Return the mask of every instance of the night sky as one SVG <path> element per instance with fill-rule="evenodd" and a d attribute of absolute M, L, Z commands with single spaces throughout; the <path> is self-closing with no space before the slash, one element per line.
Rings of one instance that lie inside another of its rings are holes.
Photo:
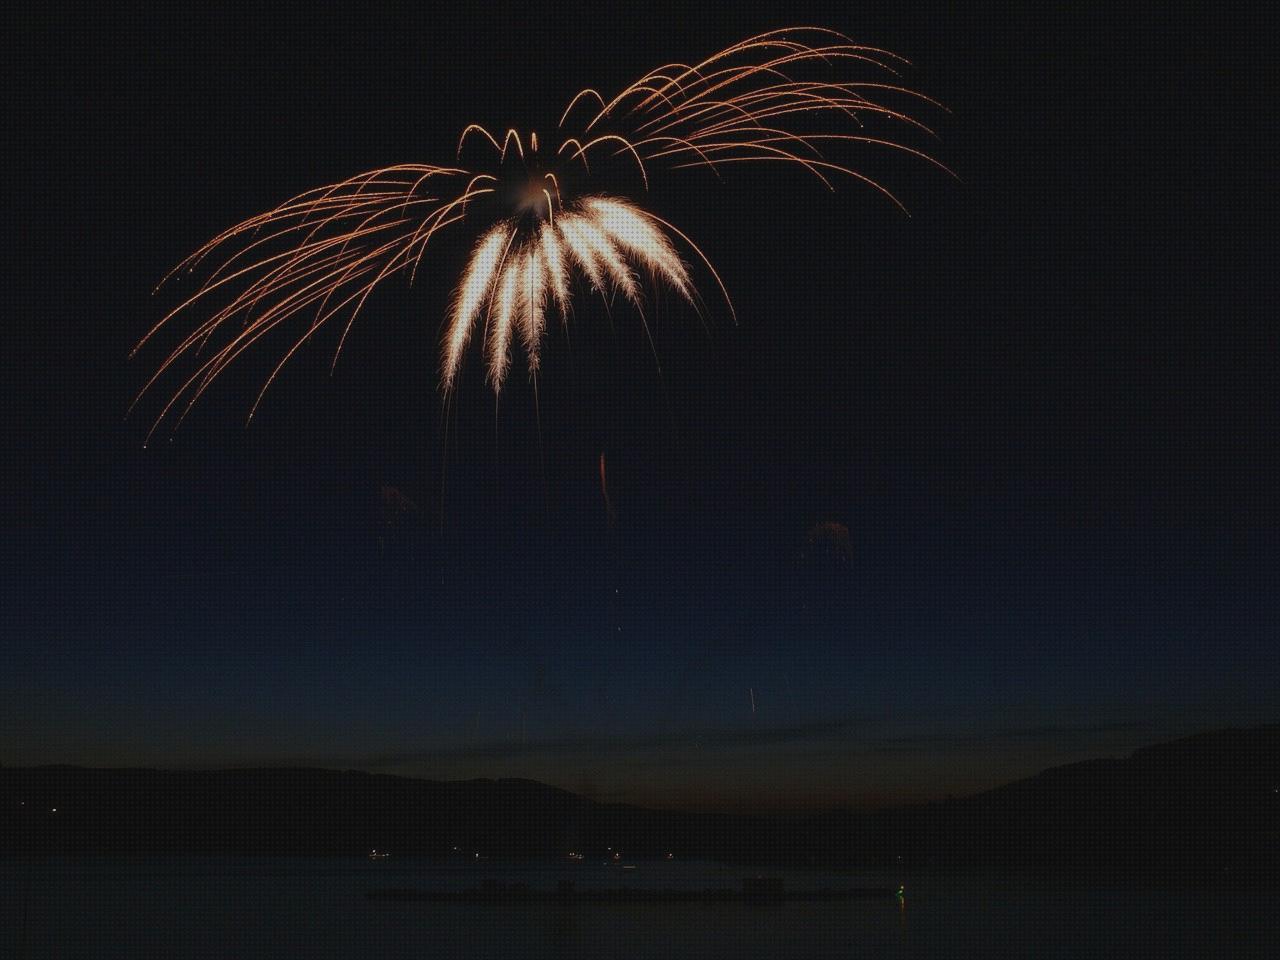
<path fill-rule="evenodd" d="M 1262 23 L 1190 19 L 1162 23 L 1022 7 L 790 4 L 723 7 L 452 11 L 421 3 L 395 13 L 216 12 L 44 14 L 3 68 L 11 121 L 3 404 L 3 551 L 0 555 L 0 763 L 185 766 L 309 764 L 442 778 L 528 776 L 604 799 L 748 809 L 878 803 L 965 793 L 1063 763 L 1211 728 L 1275 721 L 1280 704 L 1275 447 L 1280 424 L 1271 214 L 1275 163 L 1262 161 Z M 660 174 L 648 202 L 701 244 L 737 306 L 736 326 L 703 273 L 707 321 L 660 295 L 652 317 L 661 373 L 634 314 L 583 302 L 569 332 L 549 340 L 537 401 L 518 363 L 497 405 L 472 355 L 446 431 L 437 379 L 439 326 L 474 234 L 442 235 L 413 286 L 394 279 L 371 298 L 330 378 L 336 326 L 287 367 L 248 429 L 244 419 L 281 341 L 244 357 L 177 430 L 143 446 L 155 399 L 124 415 L 163 352 L 128 350 L 191 286 L 150 292 L 173 265 L 216 232 L 303 190 L 393 162 L 449 162 L 466 123 L 549 130 L 580 87 L 616 90 L 661 62 L 696 60 L 752 33 L 792 23 L 824 24 L 912 59 L 908 82 L 952 109 L 924 113 L 940 134 L 930 148 L 960 179 L 906 157 L 864 156 L 912 213 L 847 180 L 833 194 L 792 168 Z M 615 523 L 600 489 L 603 455 Z"/>

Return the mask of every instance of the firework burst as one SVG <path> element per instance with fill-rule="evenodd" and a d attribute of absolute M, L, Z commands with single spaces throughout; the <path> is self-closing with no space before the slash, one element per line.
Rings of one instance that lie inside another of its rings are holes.
<path fill-rule="evenodd" d="M 518 341 L 534 376 L 550 314 L 566 319 L 577 288 L 584 285 L 608 298 L 620 294 L 643 318 L 644 292 L 649 284 L 664 283 L 695 309 L 699 308 L 691 268 L 712 276 L 732 313 L 728 292 L 707 257 L 686 234 L 633 199 L 603 193 L 595 184 L 600 167 L 629 165 L 639 194 L 648 192 L 658 171 L 701 167 L 716 174 L 739 163 L 786 163 L 833 189 L 835 177 L 853 177 L 902 206 L 883 185 L 826 152 L 835 147 L 888 148 L 941 164 L 891 134 L 868 135 L 866 123 L 877 119 L 891 132 L 930 131 L 906 110 L 913 103 L 938 104 L 894 81 L 903 59 L 821 28 L 791 28 L 753 36 L 695 64 L 670 63 L 651 71 L 609 99 L 590 87 L 574 95 L 561 115 L 553 139 L 511 129 L 500 137 L 479 124 L 467 125 L 458 141 L 458 166 L 398 163 L 306 192 L 218 234 L 169 274 L 208 269 L 199 288 L 156 324 L 135 349 L 135 353 L 174 317 L 201 311 L 202 320 L 177 342 L 139 393 L 138 400 L 188 357 L 196 368 L 183 375 L 151 427 L 182 418 L 230 363 L 279 327 L 293 326 L 292 341 L 263 384 L 249 413 L 250 419 L 283 366 L 323 327 L 335 321 L 340 327 L 333 363 L 374 287 L 396 274 L 416 275 L 431 240 L 448 229 L 455 233 L 484 218 L 444 320 L 440 381 L 445 392 L 455 386 L 466 349 L 481 327 L 490 385 L 500 391 Z M 488 154 L 488 170 L 464 169 L 461 157 L 482 150 Z M 832 79 L 849 71 L 861 67 L 864 79 Z"/>

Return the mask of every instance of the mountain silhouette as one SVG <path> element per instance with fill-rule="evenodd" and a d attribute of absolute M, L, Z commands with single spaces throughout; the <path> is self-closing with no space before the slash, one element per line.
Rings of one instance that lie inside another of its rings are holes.
<path fill-rule="evenodd" d="M 535 781 L 511 779 L 442 782 L 328 769 L 239 769 L 205 770 L 108 769 L 59 766 L 0 768 L 0 854 L 107 853 L 203 853 L 285 855 L 363 855 L 375 848 L 401 855 L 509 858 L 604 854 L 610 848 L 635 856 L 674 856 L 848 867 L 898 864 L 907 867 L 1010 869 L 1054 873 L 1251 879 L 1280 877 L 1280 725 L 1244 730 L 1221 730 L 1140 749 L 1128 757 L 1093 760 L 1060 767 L 966 798 L 873 811 L 842 811 L 788 816 L 664 811 L 595 801 Z"/>

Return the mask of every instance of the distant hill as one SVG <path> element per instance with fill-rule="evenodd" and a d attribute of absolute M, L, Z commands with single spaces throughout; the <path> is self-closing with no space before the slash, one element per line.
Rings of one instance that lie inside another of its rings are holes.
<path fill-rule="evenodd" d="M 1279 725 L 1246 730 L 1222 730 L 1141 749 L 1126 758 L 1096 760 L 1060 767 L 968 798 L 874 812 L 840 812 L 792 817 L 754 817 L 652 810 L 599 803 L 540 783 L 524 780 L 431 781 L 326 769 L 262 769 L 195 771 L 61 767 L 0 768 L 0 853 L 35 852 L 362 854 L 375 847 L 401 854 L 456 856 L 565 856 L 570 850 L 601 854 L 610 846 L 634 854 L 866 866 L 889 863 L 1083 873 L 1167 875 L 1181 877 L 1280 877 L 1280 729 Z"/>
<path fill-rule="evenodd" d="M 201 771 L 44 767 L 0 770 L 0 804 L 10 818 L 0 833 L 0 846 L 12 849 L 34 835 L 51 848 L 72 850 L 335 854 L 363 853 L 375 847 L 404 853 L 443 854 L 457 848 L 473 853 L 535 855 L 561 851 L 581 823 L 600 828 L 613 818 L 633 824 L 655 815 L 642 810 L 601 805 L 553 787 L 526 780 L 482 780 L 441 782 L 327 769 L 256 769 Z"/>
<path fill-rule="evenodd" d="M 843 842 L 920 862 L 953 865 L 976 863 L 1035 871 L 1045 866 L 1057 872 L 1162 875 L 1182 877 L 1280 877 L 1280 724 L 1247 730 L 1221 730 L 1140 749 L 1126 758 L 1094 760 L 1058 767 L 968 798 L 880 812 L 867 817 L 826 817 L 826 827 Z"/>

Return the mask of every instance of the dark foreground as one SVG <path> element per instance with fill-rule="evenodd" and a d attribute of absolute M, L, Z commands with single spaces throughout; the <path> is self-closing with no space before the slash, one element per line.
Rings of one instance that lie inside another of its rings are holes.
<path fill-rule="evenodd" d="M 0 957 L 60 960 L 163 957 L 220 960 L 349 960 L 371 956 L 383 960 L 523 958 L 534 960 L 818 960 L 825 957 L 948 960 L 1020 958 L 1269 958 L 1274 956 L 1274 893 L 1256 889 L 1058 882 L 1026 883 L 913 874 L 865 878 L 869 885 L 889 880 L 890 896 L 824 900 L 756 898 L 530 897 L 510 896 L 402 901 L 369 897 L 373 890 L 483 887 L 482 875 L 553 891 L 566 869 L 564 863 L 485 863 L 463 868 L 438 861 L 370 860 L 366 858 L 47 858 L 34 865 L 0 858 Z M 577 887 L 628 885 L 683 889 L 734 887 L 743 870 L 704 863 L 638 862 L 625 876 L 598 862 L 584 864 Z M 789 889 L 835 886 L 841 878 L 788 872 L 783 879 Z"/>

